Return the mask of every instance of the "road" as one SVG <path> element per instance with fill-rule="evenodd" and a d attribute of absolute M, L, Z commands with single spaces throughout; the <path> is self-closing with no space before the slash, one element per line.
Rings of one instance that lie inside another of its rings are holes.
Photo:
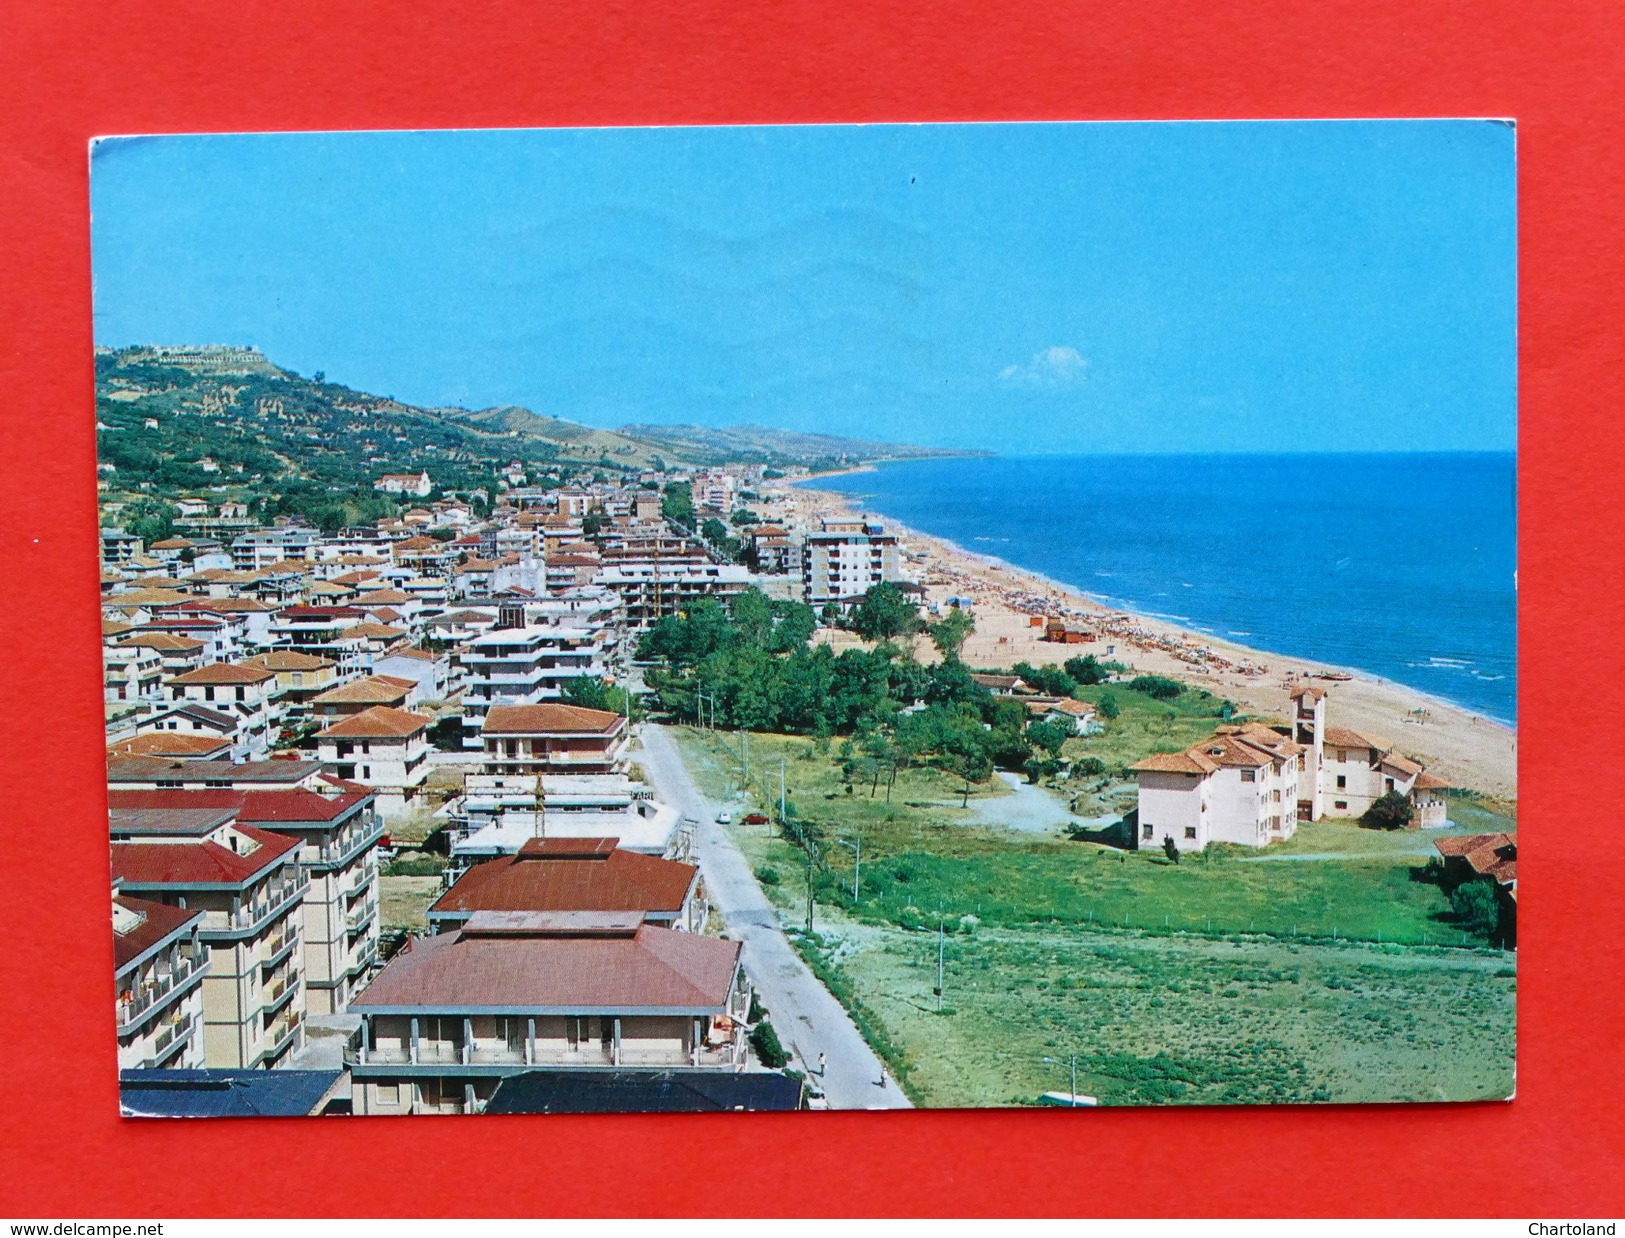
<path fill-rule="evenodd" d="M 743 942 L 743 961 L 781 1040 L 825 1094 L 832 1109 L 910 1108 L 909 1102 L 838 1001 L 811 972 L 784 935 L 776 910 L 761 890 L 744 855 L 715 818 L 717 807 L 698 792 L 672 736 L 663 728 L 650 722 L 642 728 L 642 752 L 637 755 L 661 799 L 699 822 L 695 836 L 696 850 L 708 895 L 731 938 Z M 816 1071 L 821 1054 L 826 1062 L 822 1078 Z"/>

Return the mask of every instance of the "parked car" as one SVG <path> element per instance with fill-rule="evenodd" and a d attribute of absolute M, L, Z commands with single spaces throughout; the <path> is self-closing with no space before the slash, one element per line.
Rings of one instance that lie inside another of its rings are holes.
<path fill-rule="evenodd" d="M 742 819 L 743 824 L 750 825 L 764 825 L 769 823 L 770 819 L 768 815 L 758 812 L 754 812 L 745 815 Z"/>
<path fill-rule="evenodd" d="M 716 813 L 715 819 L 716 823 L 726 825 L 732 823 L 732 813 L 726 810 L 721 810 Z"/>

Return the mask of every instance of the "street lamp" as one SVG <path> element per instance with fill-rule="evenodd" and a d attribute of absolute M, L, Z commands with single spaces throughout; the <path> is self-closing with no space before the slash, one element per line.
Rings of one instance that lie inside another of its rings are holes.
<path fill-rule="evenodd" d="M 1069 1107 L 1078 1107 L 1078 1100 L 1076 1066 L 1077 1055 L 1073 1053 L 1069 1057 L 1071 1076 L 1071 1089 L 1069 1095 Z M 1046 1056 L 1042 1058 L 1043 1062 L 1060 1066 L 1068 1064 L 1051 1057 Z"/>

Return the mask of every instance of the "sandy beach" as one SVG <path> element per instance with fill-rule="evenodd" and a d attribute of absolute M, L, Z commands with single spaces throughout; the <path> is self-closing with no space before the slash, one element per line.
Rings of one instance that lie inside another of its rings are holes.
<path fill-rule="evenodd" d="M 925 587 L 927 601 L 943 607 L 951 596 L 971 597 L 977 626 L 961 655 L 973 667 L 1055 663 L 1086 654 L 1121 662 L 1141 672 L 1167 674 L 1231 700 L 1247 712 L 1275 720 L 1288 717 L 1290 691 L 1306 682 L 1328 691 L 1328 722 L 1386 741 L 1457 785 L 1515 802 L 1517 794 L 1517 736 L 1513 728 L 1407 686 L 1363 673 L 1254 649 L 1150 617 L 1112 609 L 1074 589 L 883 518 L 903 539 L 907 572 Z M 809 527 L 822 516 L 860 511 L 845 494 L 779 483 L 769 487 L 786 521 Z M 1074 645 L 1044 641 L 1044 627 L 1033 625 L 1033 617 L 1058 619 L 1094 633 L 1095 640 Z M 861 643 L 846 632 L 821 632 L 820 637 L 838 645 Z M 919 640 L 915 652 L 923 662 L 937 658 L 929 641 Z"/>

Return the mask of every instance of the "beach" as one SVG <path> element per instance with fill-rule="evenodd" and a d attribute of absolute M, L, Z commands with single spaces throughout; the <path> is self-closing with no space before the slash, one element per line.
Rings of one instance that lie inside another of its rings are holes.
<path fill-rule="evenodd" d="M 1454 785 L 1513 802 L 1517 795 L 1517 738 L 1515 728 L 1408 686 L 1365 673 L 1255 649 L 1143 615 L 1107 607 L 1074 588 L 884 518 L 903 540 L 907 573 L 924 587 L 926 603 L 945 610 L 950 597 L 970 598 L 977 627 L 961 653 L 971 667 L 1008 667 L 1021 661 L 1041 666 L 1088 654 L 1127 665 L 1138 672 L 1171 676 L 1235 702 L 1241 710 L 1273 721 L 1288 718 L 1290 692 L 1307 684 L 1327 691 L 1329 723 L 1354 730 L 1416 758 Z M 846 495 L 803 484 L 771 484 L 787 523 L 813 527 L 820 518 L 863 510 Z M 1094 639 L 1078 643 L 1047 642 L 1034 617 L 1091 633 Z M 837 647 L 862 643 L 849 633 L 825 629 L 818 636 Z M 936 649 L 924 638 L 915 640 L 914 654 L 922 661 L 936 660 Z"/>

